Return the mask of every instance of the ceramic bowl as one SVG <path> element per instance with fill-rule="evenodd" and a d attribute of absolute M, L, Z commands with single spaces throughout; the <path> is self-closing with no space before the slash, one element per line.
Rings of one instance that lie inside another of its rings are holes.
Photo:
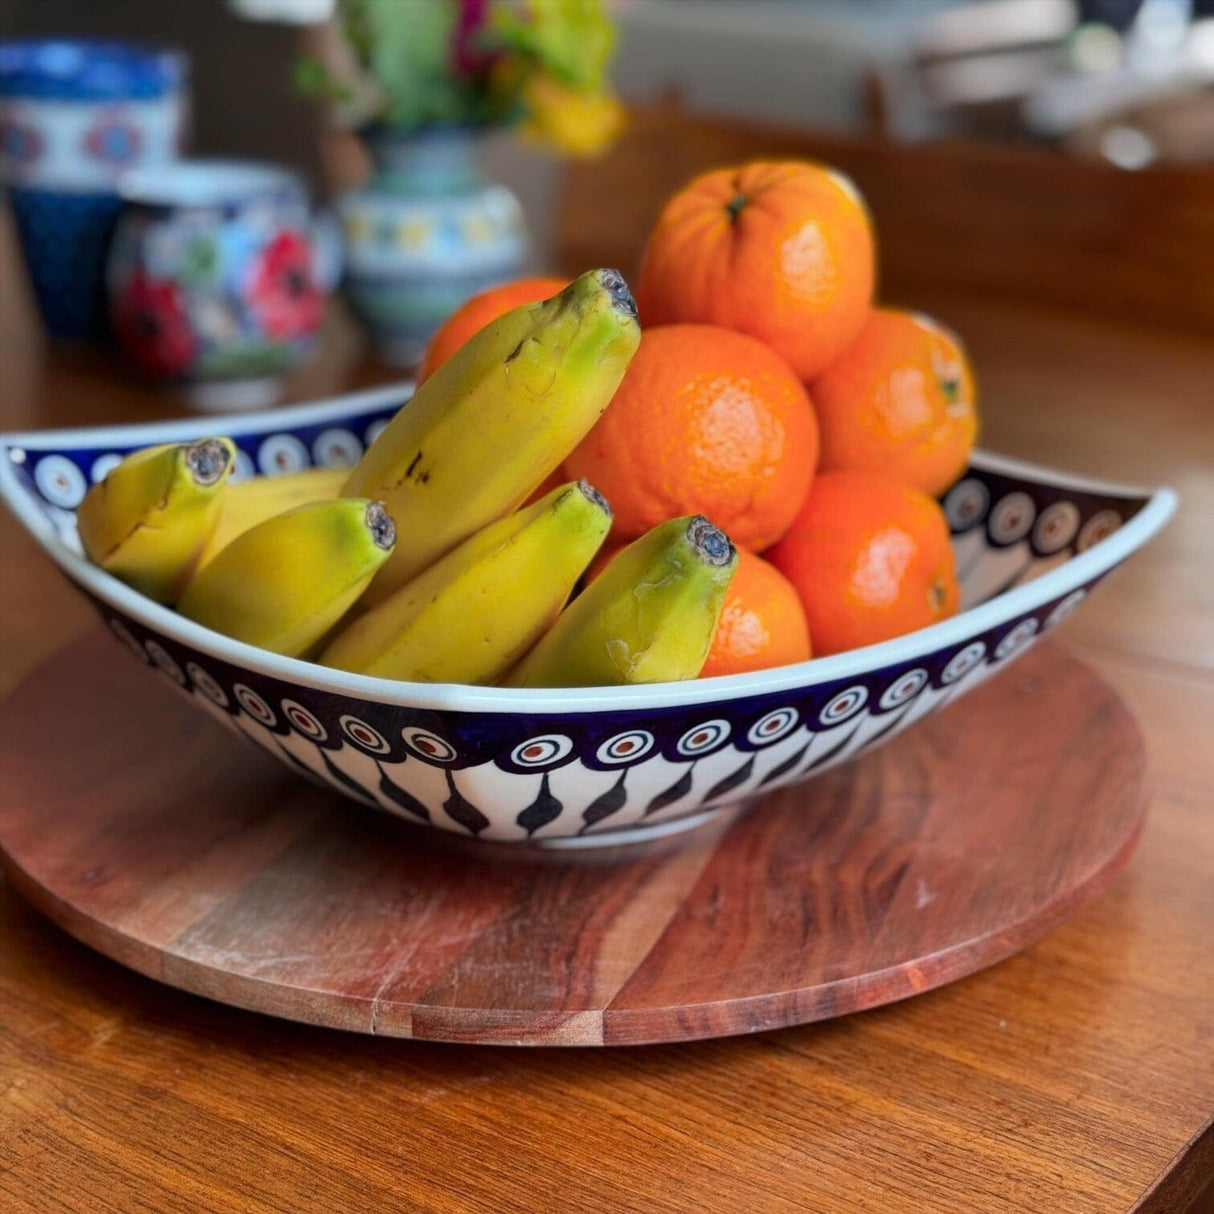
<path fill-rule="evenodd" d="M 758 673 L 634 688 L 531 690 L 406 683 L 352 675 L 262 651 L 207 630 L 144 598 L 81 557 L 73 514 L 86 489 L 125 452 L 154 443 L 227 433 L 239 446 L 238 475 L 271 474 L 354 461 L 410 393 L 403 385 L 309 406 L 232 418 L 0 436 L 0 493 L 40 545 L 92 602 L 114 636 L 163 680 L 224 726 L 251 739 L 292 770 L 362 803 L 432 828 L 508 842 L 572 845 L 653 839 L 702 822 L 723 806 L 812 777 L 884 741 L 996 674 L 1074 609 L 1104 576 L 1159 530 L 1175 508 L 1175 494 L 1109 485 L 981 453 L 944 499 L 961 578 L 963 610 L 954 618 L 907 636 L 848 653 Z"/>

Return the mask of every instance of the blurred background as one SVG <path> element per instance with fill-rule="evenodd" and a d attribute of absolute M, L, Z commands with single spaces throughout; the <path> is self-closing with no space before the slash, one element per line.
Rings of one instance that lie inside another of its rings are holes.
<path fill-rule="evenodd" d="M 944 289 L 1056 305 L 1210 334 L 1214 327 L 1214 0 L 605 0 L 616 43 L 606 77 L 627 112 L 622 131 L 587 158 L 557 154 L 494 125 L 477 142 L 483 177 L 516 198 L 527 244 L 511 253 L 510 269 L 568 270 L 606 261 L 631 270 L 662 199 L 699 169 L 768 154 L 818 156 L 851 173 L 871 204 L 882 238 L 882 284 L 892 297 Z M 300 56 L 326 61 L 340 41 L 331 0 L 0 0 L 0 41 L 81 35 L 179 49 L 189 61 L 183 139 L 192 156 L 248 158 L 297 170 L 314 200 L 342 198 L 374 178 L 377 153 L 342 106 L 298 87 Z M 6 314 L 9 358 L 28 357 L 26 345 L 39 332 L 9 207 L 3 223 L 0 304 Z M 360 218 L 346 207 L 346 297 L 375 339 L 384 300 L 356 291 Z M 419 344 L 398 327 L 376 347 L 390 365 L 409 363 Z M 381 6 L 416 12 L 437 0 L 372 0 Z M 491 223 L 514 222 L 490 207 Z M 354 358 L 347 340 L 340 367 Z M 337 372 L 314 382 L 327 388 Z"/>
<path fill-rule="evenodd" d="M 676 94 L 695 112 L 846 134 L 878 129 L 908 141 L 962 135 L 1007 141 L 1035 142 L 1105 157 L 1128 168 L 1159 160 L 1195 162 L 1214 158 L 1214 0 L 616 0 L 608 2 L 620 30 L 613 79 L 626 102 L 646 102 Z M 0 38 L 86 34 L 178 46 L 192 58 L 195 150 L 282 158 L 319 172 L 313 107 L 290 88 L 302 28 L 331 9 L 328 3 L 203 0 L 5 0 L 0 6 Z M 427 0 L 386 0 L 413 5 Z"/>

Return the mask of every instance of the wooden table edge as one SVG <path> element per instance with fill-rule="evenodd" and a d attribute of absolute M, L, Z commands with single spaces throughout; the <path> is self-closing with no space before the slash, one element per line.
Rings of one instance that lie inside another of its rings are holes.
<path fill-rule="evenodd" d="M 1192 1205 L 1214 1182 L 1214 1114 L 1204 1124 L 1162 1169 L 1150 1186 L 1130 1209 L 1129 1214 L 1179 1214 L 1192 1209 L 1192 1214 L 1207 1214 L 1208 1209 L 1214 1207 L 1214 1202 L 1200 1212 Z"/>

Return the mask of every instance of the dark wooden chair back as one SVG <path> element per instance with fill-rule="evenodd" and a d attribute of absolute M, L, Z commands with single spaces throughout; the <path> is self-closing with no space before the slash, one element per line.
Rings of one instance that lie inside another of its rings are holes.
<path fill-rule="evenodd" d="M 593 265 L 617 265 L 627 273 L 635 271 L 646 236 L 667 196 L 700 171 L 759 158 L 809 158 L 829 162 L 851 176 L 868 199 L 879 233 L 881 296 L 892 304 L 913 301 L 919 292 L 942 289 L 1050 305 L 1166 326 L 1214 333 L 1214 169 L 1202 166 L 1156 166 L 1140 172 L 1037 148 L 958 142 L 906 146 L 873 134 L 849 139 L 735 123 L 687 114 L 672 103 L 634 111 L 626 135 L 605 159 L 572 166 L 566 174 L 555 249 L 561 267 L 571 272 Z"/>

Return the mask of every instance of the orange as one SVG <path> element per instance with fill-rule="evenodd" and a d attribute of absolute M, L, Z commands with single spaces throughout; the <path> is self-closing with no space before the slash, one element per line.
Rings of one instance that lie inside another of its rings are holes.
<path fill-rule="evenodd" d="M 739 563 L 725 595 L 721 615 L 710 651 L 700 677 L 735 674 L 804 661 L 811 657 L 811 643 L 804 610 L 794 587 L 772 564 L 743 549 L 739 549 Z"/>
<path fill-rule="evenodd" d="M 960 341 L 952 333 L 928 317 L 890 309 L 872 310 L 855 341 L 811 385 L 821 433 L 821 469 L 878 471 L 937 497 L 965 471 L 978 428 L 974 375 Z"/>
<path fill-rule="evenodd" d="M 863 200 L 850 180 L 824 166 L 800 162 L 760 162 L 701 175 L 667 202 L 645 249 L 636 295 L 642 320 L 648 326 L 690 321 L 712 323 L 754 335 L 780 353 L 803 379 L 810 380 L 822 372 L 855 338 L 872 304 L 875 270 L 874 232 Z"/>
<path fill-rule="evenodd" d="M 956 614 L 959 596 L 947 523 L 939 504 L 918 490 L 869 472 L 835 471 L 817 475 L 799 515 L 785 538 L 766 556 L 792 582 L 801 597 L 816 655 L 823 656 L 897 637 Z"/>
<path fill-rule="evenodd" d="M 611 403 L 598 423 L 564 463 L 569 477 L 583 477 L 605 494 L 613 506 L 616 533 L 632 539 L 674 516 L 702 513 L 727 532 L 736 545 L 760 551 L 782 536 L 799 510 L 817 464 L 817 423 L 804 385 L 778 354 L 754 338 L 715 326 L 677 325 L 644 330 L 638 351 Z"/>
<path fill-rule="evenodd" d="M 417 371 L 417 384 L 421 383 L 470 338 L 490 323 L 518 306 L 548 299 L 568 285 L 568 280 L 546 277 L 539 277 L 509 282 L 492 288 L 472 297 L 451 314 L 435 334 Z"/>
<path fill-rule="evenodd" d="M 811 644 L 804 611 L 795 588 L 781 573 L 765 560 L 743 549 L 738 549 L 738 566 L 724 597 L 720 619 L 701 677 L 735 674 L 804 661 L 811 657 Z M 609 541 L 592 563 L 586 574 L 586 582 L 593 581 L 628 541 Z"/>

